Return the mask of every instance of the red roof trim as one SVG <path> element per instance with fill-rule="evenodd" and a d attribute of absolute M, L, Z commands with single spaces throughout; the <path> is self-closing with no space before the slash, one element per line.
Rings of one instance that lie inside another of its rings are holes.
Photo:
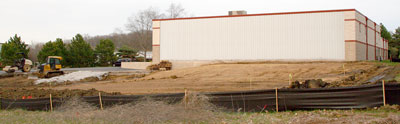
<path fill-rule="evenodd" d="M 308 11 L 291 12 L 287 12 L 271 13 L 254 14 L 240 15 L 235 15 L 231 16 L 227 15 L 223 16 L 214 16 L 196 17 L 180 18 L 162 19 L 153 19 L 153 21 L 162 21 L 177 20 L 181 20 L 196 19 L 200 19 L 217 18 L 221 18 L 238 17 L 255 16 L 272 15 L 279 15 L 296 14 L 314 13 L 337 12 L 352 11 L 358 11 L 355 9 L 340 9 L 338 10 L 326 10 Z"/>

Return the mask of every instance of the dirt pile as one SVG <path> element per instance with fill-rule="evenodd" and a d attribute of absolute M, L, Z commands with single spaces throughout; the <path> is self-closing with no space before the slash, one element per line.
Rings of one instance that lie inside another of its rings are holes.
<path fill-rule="evenodd" d="M 368 68 L 361 68 L 349 71 L 344 71 L 342 75 L 345 77 L 340 80 L 337 80 L 329 82 L 322 81 L 322 79 L 314 79 L 302 81 L 295 81 L 290 83 L 288 87 L 289 88 L 314 88 L 335 87 L 339 87 L 356 86 L 372 84 L 378 84 L 382 83 L 382 80 L 384 80 L 388 83 L 397 83 L 395 79 L 396 75 L 400 73 L 400 65 L 394 66 L 389 66 L 382 65 L 378 65 Z"/>
<path fill-rule="evenodd" d="M 23 88 L 0 88 L 0 97 L 2 98 L 15 99 L 22 99 L 24 96 L 27 97 L 29 96 L 34 99 L 37 98 L 48 98 L 50 93 L 51 95 L 52 93 L 52 97 L 59 97 L 65 98 L 77 96 L 97 96 L 99 92 L 100 92 L 104 95 L 121 95 L 121 93 L 117 92 L 108 93 L 100 91 L 99 91 L 95 89 L 84 90 L 74 89 L 73 90 L 67 89 L 61 90 L 45 89 L 41 89 L 35 88 L 31 89 Z"/>
<path fill-rule="evenodd" d="M 322 81 L 322 79 L 314 79 L 310 80 L 307 80 L 304 82 L 295 81 L 288 85 L 290 86 L 288 88 L 296 89 L 303 88 L 322 88 L 330 85 L 329 84 L 329 83 Z"/>
<path fill-rule="evenodd" d="M 304 82 L 295 81 L 290 83 L 288 87 L 283 87 L 286 88 L 297 89 L 314 88 L 322 88 L 339 87 L 345 87 L 350 85 L 351 86 L 363 85 L 374 84 L 378 84 L 383 83 L 380 81 L 364 83 L 354 84 L 339 82 L 334 82 L 332 83 L 326 82 L 321 79 L 310 79 L 312 80 L 307 80 Z M 388 84 L 399 83 L 396 81 L 391 80 L 393 81 L 387 81 L 386 84 Z"/>
<path fill-rule="evenodd" d="M 168 61 L 162 61 L 158 64 L 154 64 L 147 67 L 147 70 L 171 70 L 172 66 L 172 63 Z"/>

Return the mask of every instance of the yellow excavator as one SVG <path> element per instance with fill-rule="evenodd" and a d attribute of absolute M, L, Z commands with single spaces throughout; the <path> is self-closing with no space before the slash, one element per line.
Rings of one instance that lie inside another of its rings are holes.
<path fill-rule="evenodd" d="M 48 56 L 47 61 L 47 63 L 43 64 L 38 67 L 39 71 L 39 78 L 48 78 L 60 75 L 63 75 L 64 73 L 65 72 L 61 71 L 62 66 L 61 63 L 62 57 L 58 56 Z"/>

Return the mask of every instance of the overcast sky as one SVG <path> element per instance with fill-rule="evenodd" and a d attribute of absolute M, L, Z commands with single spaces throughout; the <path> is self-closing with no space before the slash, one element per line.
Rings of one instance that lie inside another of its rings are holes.
<path fill-rule="evenodd" d="M 125 30 L 124 26 L 127 22 L 127 18 L 138 11 L 145 9 L 151 6 L 159 8 L 161 11 L 165 11 L 171 3 L 181 4 L 186 9 L 190 15 L 201 16 L 227 15 L 229 10 L 246 10 L 249 14 L 262 13 L 300 11 L 320 10 L 341 9 L 348 9 L 355 8 L 377 23 L 382 23 L 391 31 L 400 26 L 400 17 L 398 13 L 400 10 L 400 0 L 329 0 L 280 0 L 278 1 L 266 0 L 170 0 L 0 0 L 0 42 L 5 42 L 15 34 L 21 35 L 23 41 L 29 43 L 46 42 L 57 38 L 70 39 L 77 33 L 86 34 L 91 36 L 100 35 L 104 35 L 112 33 L 118 28 Z"/>

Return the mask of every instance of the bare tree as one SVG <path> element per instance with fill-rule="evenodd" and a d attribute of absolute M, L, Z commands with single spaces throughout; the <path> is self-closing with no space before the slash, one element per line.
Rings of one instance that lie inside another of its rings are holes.
<path fill-rule="evenodd" d="M 34 62 L 38 62 L 38 60 L 37 56 L 39 52 L 42 48 L 44 44 L 43 43 L 39 43 L 35 44 L 32 43 L 29 47 L 30 47 L 30 50 L 28 54 L 28 58 L 32 60 Z"/>
<path fill-rule="evenodd" d="M 155 19 L 159 19 L 164 17 L 164 13 L 163 15 L 157 8 L 154 8 L 150 7 L 150 8 L 140 11 L 136 14 L 128 18 L 128 23 L 125 27 L 132 33 L 134 33 L 135 39 L 133 40 L 137 40 L 136 44 L 135 45 L 139 46 L 140 50 L 144 52 L 144 57 L 146 58 L 146 52 L 151 50 L 152 45 L 152 20 Z M 147 60 L 145 59 L 144 59 L 145 62 Z"/>
<path fill-rule="evenodd" d="M 185 9 L 180 5 L 182 4 L 177 4 L 171 3 L 168 9 L 166 10 L 168 18 L 174 18 L 185 17 L 187 13 L 186 13 Z"/>
<path fill-rule="evenodd" d="M 123 34 L 124 33 L 122 29 L 120 28 L 115 28 L 112 34 Z"/>
<path fill-rule="evenodd" d="M 141 51 L 140 53 L 146 58 L 146 51 L 151 51 L 152 47 L 152 19 L 160 19 L 165 17 L 169 18 L 173 18 L 186 17 L 187 15 L 186 11 L 180 4 L 176 4 L 172 3 L 166 11 L 164 15 L 159 9 L 151 7 L 134 14 L 128 18 L 128 23 L 124 26 L 129 32 L 124 32 L 119 28 L 115 28 L 113 33 L 106 35 L 102 35 L 94 36 L 84 35 L 84 38 L 93 48 L 99 43 L 100 39 L 109 39 L 113 41 L 117 49 L 125 45 L 129 46 L 134 49 Z"/>

